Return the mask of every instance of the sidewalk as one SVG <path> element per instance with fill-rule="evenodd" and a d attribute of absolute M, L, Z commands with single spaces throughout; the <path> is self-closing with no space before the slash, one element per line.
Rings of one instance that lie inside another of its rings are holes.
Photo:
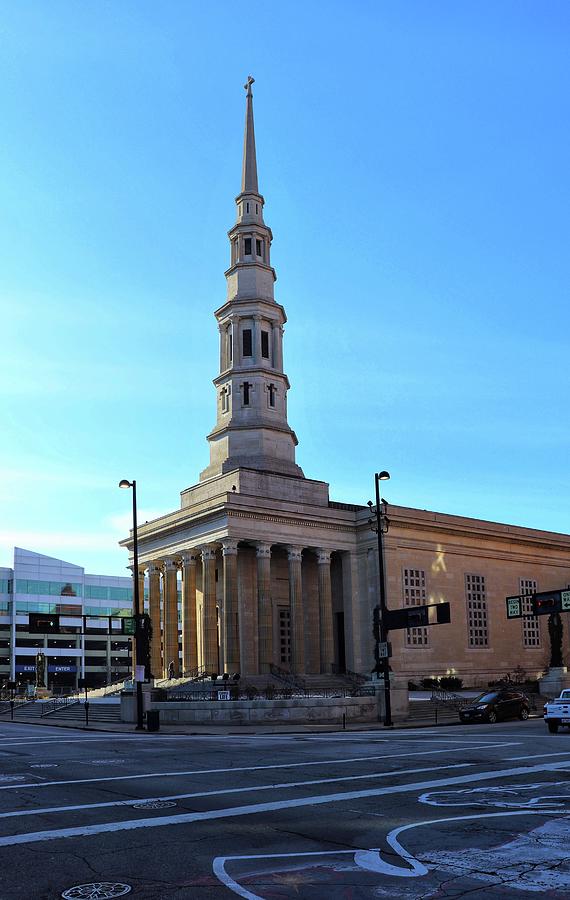
<path fill-rule="evenodd" d="M 445 721 L 434 726 L 433 718 L 428 721 L 419 720 L 399 722 L 387 729 L 382 722 L 373 722 L 353 724 L 347 724 L 344 730 L 340 724 L 306 725 L 295 724 L 267 725 L 204 725 L 190 724 L 186 726 L 161 724 L 159 732 L 154 732 L 150 734 L 175 735 L 235 735 L 248 736 L 266 734 L 307 734 L 349 732 L 388 731 L 421 728 L 453 726 L 462 724 L 458 721 Z M 135 723 L 121 723 L 95 722 L 87 727 L 79 722 L 58 719 L 51 716 L 42 718 L 33 718 L 15 717 L 13 724 L 48 726 L 79 731 L 114 733 L 137 733 Z M 11 724 L 10 718 L 6 718 L 6 724 Z"/>

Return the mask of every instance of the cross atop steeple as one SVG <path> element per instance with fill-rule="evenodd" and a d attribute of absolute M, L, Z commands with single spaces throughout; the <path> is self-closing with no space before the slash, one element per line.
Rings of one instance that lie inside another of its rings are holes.
<path fill-rule="evenodd" d="M 244 86 L 246 93 L 246 113 L 242 175 L 241 193 L 259 193 L 258 186 L 255 141 L 252 96 L 251 86 L 254 82 L 254 78 L 250 74 Z"/>

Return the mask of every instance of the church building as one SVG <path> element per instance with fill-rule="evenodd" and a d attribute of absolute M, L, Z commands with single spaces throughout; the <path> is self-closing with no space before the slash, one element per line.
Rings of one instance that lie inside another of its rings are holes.
<path fill-rule="evenodd" d="M 214 380 L 216 395 L 216 424 L 208 436 L 210 460 L 196 484 L 182 490 L 180 508 L 138 527 L 139 576 L 141 587 L 148 583 L 148 609 L 152 623 L 151 667 L 154 677 L 166 677 L 171 662 L 176 676 L 202 672 L 263 676 L 281 670 L 304 676 L 349 672 L 369 675 L 374 665 L 373 610 L 378 602 L 377 546 L 368 507 L 330 500 L 327 482 L 306 478 L 295 457 L 297 438 L 287 419 L 288 377 L 284 370 L 283 331 L 287 313 L 274 297 L 275 272 L 271 260 L 272 233 L 264 218 L 264 199 L 258 187 L 251 76 L 246 83 L 246 109 L 242 175 L 235 225 L 229 230 L 230 254 L 225 302 L 215 312 L 219 333 L 219 371 Z M 468 684 L 482 684 L 519 666 L 535 677 L 548 665 L 548 636 L 539 619 L 506 620 L 505 596 L 564 587 L 570 582 L 570 536 L 414 509 L 389 507 L 390 529 L 384 540 L 388 608 L 449 601 L 451 605 L 451 624 L 391 631 L 393 671 L 412 680 L 434 675 L 457 674 Z M 132 534 L 120 544 L 133 551 Z"/>

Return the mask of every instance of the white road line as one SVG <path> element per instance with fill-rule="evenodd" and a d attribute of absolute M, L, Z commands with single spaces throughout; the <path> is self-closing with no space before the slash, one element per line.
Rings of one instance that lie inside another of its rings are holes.
<path fill-rule="evenodd" d="M 48 745 L 76 743 L 81 743 L 88 744 L 96 742 L 113 742 L 117 740 L 124 741 L 147 741 L 148 746 L 161 741 L 192 740 L 196 737 L 204 737 L 193 735 L 153 735 L 148 738 L 145 734 L 131 735 L 126 735 L 109 732 L 106 737 L 92 737 L 65 739 L 59 739 L 55 737 L 40 740 L 39 736 L 34 740 L 27 740 L 23 741 L 15 739 L 9 743 L 5 744 L 0 744 L 0 751 L 4 748 L 9 749 L 13 746 L 28 745 L 38 745 L 39 742 L 42 746 Z M 216 738 L 216 735 L 209 735 L 210 739 Z"/>
<path fill-rule="evenodd" d="M 551 753 L 550 752 L 538 754 L 528 755 L 522 756 L 506 757 L 504 761 L 515 761 L 527 759 L 542 758 L 546 756 L 549 758 L 556 756 L 570 756 L 570 751 L 565 752 Z"/>
<path fill-rule="evenodd" d="M 389 754 L 341 759 L 306 761 L 300 760 L 295 762 L 269 765 L 242 767 L 233 766 L 224 768 L 151 773 L 130 775 L 125 774 L 95 778 L 50 781 L 40 784 L 20 783 L 12 785 L 0 785 L 0 791 L 15 789 L 36 788 L 41 788 L 74 784 L 91 784 L 116 781 L 127 781 L 160 777 L 179 777 L 191 775 L 219 774 L 237 772 L 273 770 L 287 768 L 302 768 L 318 765 L 331 765 L 375 761 L 383 759 L 394 759 L 394 753 Z M 419 751 L 405 754 L 407 758 L 415 756 L 429 756 L 444 753 L 455 753 L 484 748 L 484 744 L 476 747 L 447 748 L 439 750 L 433 750 Z M 508 742 L 503 744 L 491 745 L 493 748 L 503 746 L 516 746 L 519 742 Z"/>
<path fill-rule="evenodd" d="M 347 781 L 356 781 L 366 779 L 386 778 L 394 776 L 407 775 L 469 767 L 473 765 L 468 763 L 450 765 L 397 770 L 355 776 L 349 775 L 343 777 L 327 778 L 297 782 L 281 783 L 235 788 L 169 795 L 162 795 L 157 797 L 143 798 L 68 806 L 37 808 L 0 813 L 0 819 L 6 818 L 46 814 L 104 808 L 131 806 L 138 803 L 145 802 L 165 801 L 231 794 L 246 793 L 269 790 L 279 790 Z"/>
<path fill-rule="evenodd" d="M 322 795 L 190 813 L 149 818 L 71 827 L 0 837 L 0 847 L 33 843 L 72 837 L 88 836 L 146 828 L 154 828 L 227 818 L 328 804 L 410 792 L 418 792 L 436 788 L 521 775 L 526 775 L 547 771 L 555 771 L 566 763 L 545 763 L 537 766 L 497 770 L 429 781 L 364 790 Z"/>

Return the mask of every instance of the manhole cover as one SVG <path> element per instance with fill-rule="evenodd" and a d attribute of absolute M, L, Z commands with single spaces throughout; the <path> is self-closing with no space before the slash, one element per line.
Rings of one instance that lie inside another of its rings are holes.
<path fill-rule="evenodd" d="M 132 804 L 132 807 L 138 809 L 158 809 L 171 808 L 177 806 L 176 802 L 170 801 L 150 800 L 148 801 L 141 801 L 141 802 Z"/>
<path fill-rule="evenodd" d="M 79 885 L 66 889 L 60 896 L 66 900 L 110 900 L 117 897 L 123 896 L 131 892 L 131 886 L 123 883 L 107 882 L 100 882 Z"/>
<path fill-rule="evenodd" d="M 47 763 L 45 764 L 33 764 L 30 766 L 31 768 L 44 769 L 49 768 L 56 767 L 59 765 L 54 763 L 51 764 Z"/>
<path fill-rule="evenodd" d="M 15 782 L 25 780 L 25 776 L 21 775 L 0 775 L 0 782 Z"/>

